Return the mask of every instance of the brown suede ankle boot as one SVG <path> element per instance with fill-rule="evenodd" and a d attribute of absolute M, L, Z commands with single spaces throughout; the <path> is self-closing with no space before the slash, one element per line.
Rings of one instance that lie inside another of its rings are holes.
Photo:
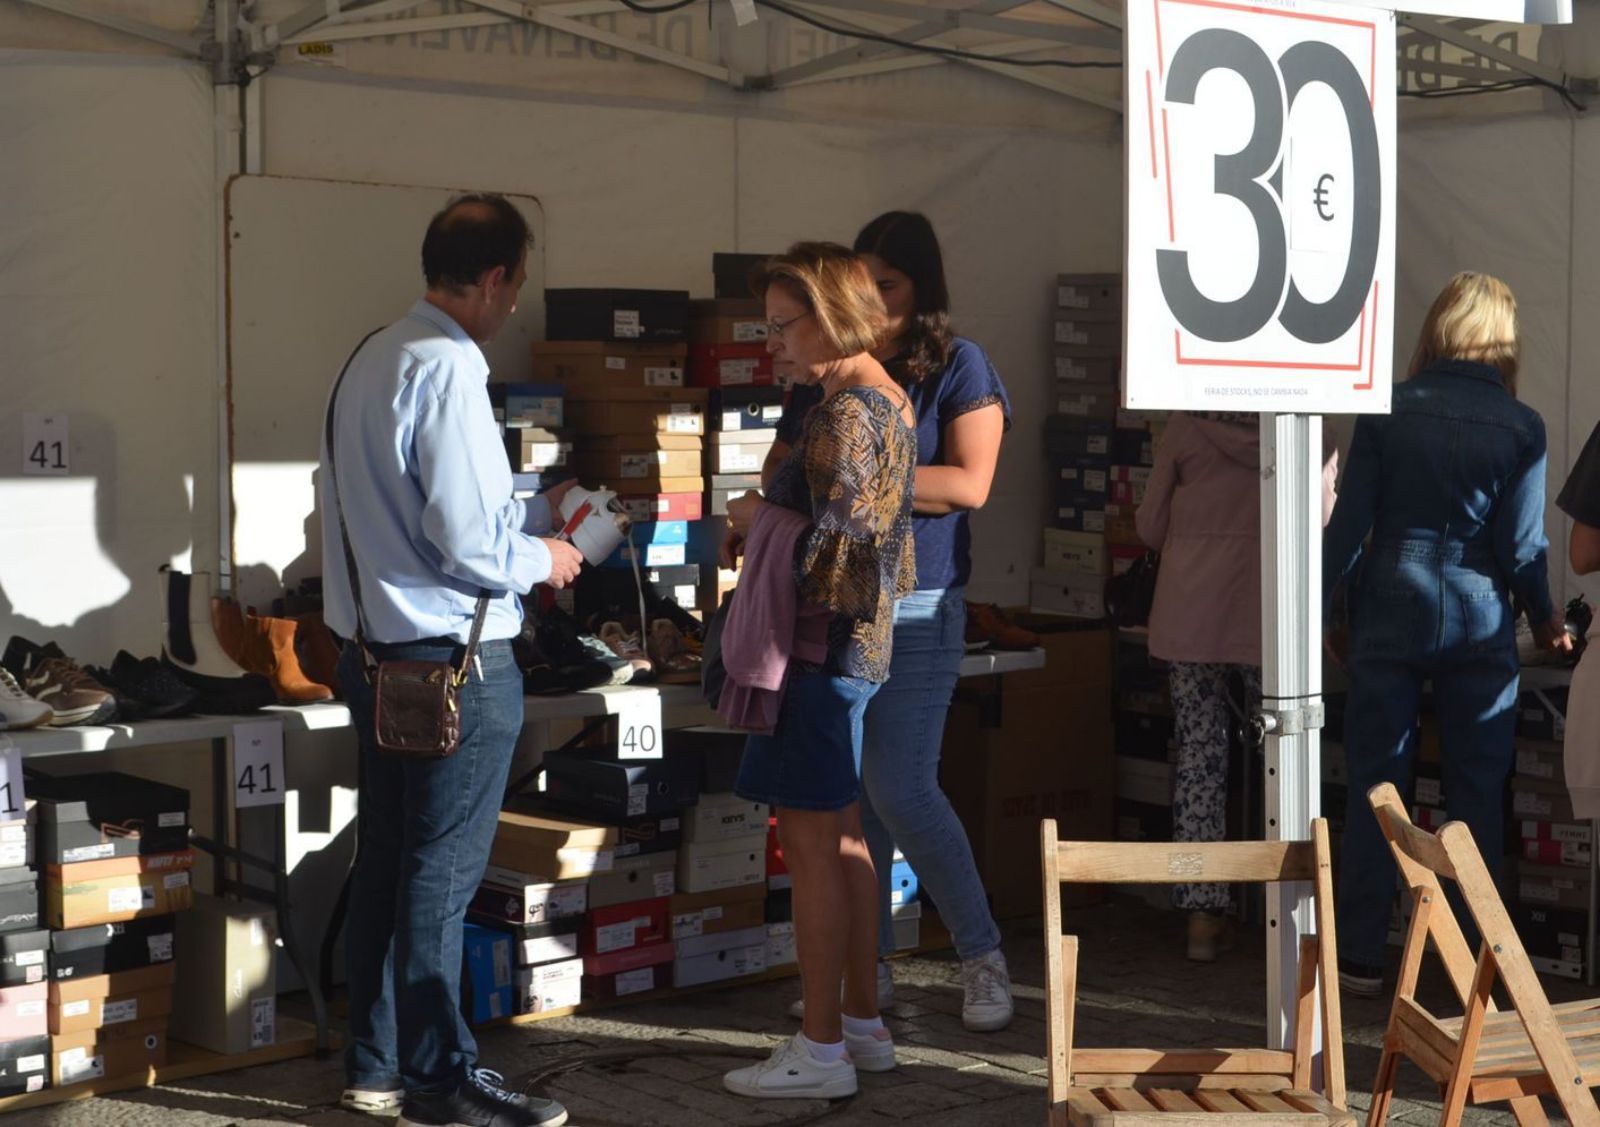
<path fill-rule="evenodd" d="M 327 686 L 311 681 L 302 670 L 294 645 L 297 623 L 293 620 L 246 615 L 243 627 L 247 638 L 246 668 L 269 677 L 281 702 L 292 704 L 310 703 L 331 700 L 334 693 Z"/>

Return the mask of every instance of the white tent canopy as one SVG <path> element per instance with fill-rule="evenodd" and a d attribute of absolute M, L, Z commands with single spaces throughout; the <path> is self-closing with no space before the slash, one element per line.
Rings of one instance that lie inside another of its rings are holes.
<path fill-rule="evenodd" d="M 801 236 L 846 240 L 873 214 L 899 206 L 928 211 L 944 239 L 957 327 L 991 351 L 1017 410 L 990 505 L 977 516 L 974 598 L 1022 602 L 1050 500 L 1038 433 L 1049 401 L 1049 301 L 1056 272 L 1120 270 L 1122 189 L 1117 69 L 1027 68 L 917 53 L 829 32 L 762 6 L 755 25 L 739 28 L 723 0 L 662 14 L 635 14 L 608 0 L 527 5 L 383 0 L 295 29 L 294 22 L 338 5 L 262 2 L 249 7 L 236 56 L 221 47 L 202 0 L 53 0 L 0 8 L 0 134 L 10 206 L 0 218 L 0 271 L 12 300 L 0 306 L 9 350 L 4 427 L 18 449 L 23 411 L 66 412 L 74 439 L 70 478 L 0 477 L 0 528 L 29 550 L 0 553 L 0 630 L 59 641 L 88 661 L 157 646 L 156 567 L 174 560 L 205 571 L 227 557 L 261 600 L 285 579 L 280 561 L 315 554 L 312 539 L 233 559 L 236 536 L 225 487 L 230 438 L 223 186 L 232 173 L 448 188 L 486 188 L 534 196 L 543 208 L 545 284 L 666 286 L 709 295 L 712 250 L 772 251 Z M 1506 276 L 1522 299 L 1527 340 L 1523 394 L 1549 421 L 1553 488 L 1600 413 L 1600 389 L 1581 375 L 1600 350 L 1583 300 L 1600 289 L 1600 232 L 1575 201 L 1600 152 L 1600 131 L 1545 89 L 1406 104 L 1401 136 L 1398 312 L 1402 360 L 1426 302 L 1449 271 L 1473 266 Z M 999 57 L 1115 61 L 1119 10 L 1096 1 L 791 3 L 824 22 L 903 37 L 922 15 L 923 42 Z M 1401 35 L 1406 84 L 1500 82 L 1514 73 L 1494 58 L 1428 37 L 1421 26 Z M 1583 22 L 1571 30 L 1451 23 L 1559 76 L 1583 72 Z M 313 467 L 289 458 L 258 468 L 298 497 Z M 243 90 L 214 84 L 218 65 L 255 76 Z M 304 379 L 329 381 L 342 355 L 334 355 Z M 389 21 L 384 37 L 350 30 L 375 17 Z M 1552 516 L 1551 541 L 1564 546 L 1565 524 Z"/>

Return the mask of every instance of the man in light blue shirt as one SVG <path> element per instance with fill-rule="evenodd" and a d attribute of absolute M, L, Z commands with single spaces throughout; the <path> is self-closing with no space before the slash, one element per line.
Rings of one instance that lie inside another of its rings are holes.
<path fill-rule="evenodd" d="M 343 1105 L 362 1111 L 400 1110 L 400 1127 L 555 1127 L 567 1119 L 560 1104 L 505 1092 L 494 1074 L 478 1067 L 477 1046 L 459 1006 L 463 915 L 485 869 L 523 713 L 522 681 L 509 642 L 521 629 L 521 596 L 539 582 L 561 587 L 575 580 L 583 559 L 569 543 L 545 537 L 562 491 L 525 502 L 513 499 L 510 469 L 487 395 L 488 365 L 479 346 L 493 338 L 514 310 L 531 238 L 523 216 L 502 196 L 460 197 L 432 219 L 421 249 L 428 292 L 403 319 L 369 337 L 352 356 L 332 404 L 333 462 L 324 448 L 321 481 L 326 621 L 344 639 L 360 630 L 375 660 L 461 661 L 480 593 L 490 594 L 479 650 L 459 697 L 461 736 L 456 754 L 440 759 L 402 757 L 379 750 L 374 739 L 375 699 L 359 646 L 346 642 L 338 673 L 361 746 L 357 858 L 352 876 L 345 947 L 351 1018 Z M 352 592 L 339 521 L 342 512 L 359 580 L 360 607 Z"/>

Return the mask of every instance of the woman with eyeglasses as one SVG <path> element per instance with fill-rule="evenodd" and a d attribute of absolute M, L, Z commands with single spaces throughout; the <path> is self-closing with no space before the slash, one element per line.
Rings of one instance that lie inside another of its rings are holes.
<path fill-rule="evenodd" d="M 918 447 L 913 522 L 917 565 L 916 588 L 895 607 L 893 655 L 889 679 L 867 708 L 862 759 L 863 818 L 879 881 L 880 956 L 895 951 L 890 882 L 893 852 L 897 844 L 950 930 L 961 962 L 964 1027 L 991 1032 L 1009 1025 L 1014 1008 L 1000 937 L 963 827 L 938 783 L 938 771 L 945 721 L 964 653 L 966 611 L 965 590 L 971 570 L 969 514 L 987 501 L 1010 412 L 1008 396 L 989 358 L 977 344 L 952 333 L 941 248 L 930 221 L 918 212 L 890 211 L 861 229 L 854 244 L 872 270 L 889 316 L 888 334 L 874 354 L 909 396 L 917 411 Z M 763 474 L 767 481 L 817 400 L 813 389 L 795 387 Z M 893 1002 L 893 981 L 888 965 L 880 960 L 877 970 L 879 1007 Z"/>
<path fill-rule="evenodd" d="M 842 1098 L 857 1091 L 856 1070 L 885 1071 L 895 1068 L 894 1043 L 879 1014 L 875 984 L 878 919 L 877 880 L 863 830 L 859 776 L 864 711 L 889 674 L 895 601 L 912 589 L 916 570 L 910 531 L 917 417 L 907 396 L 872 355 L 887 321 L 872 273 L 858 256 L 838 244 L 801 242 L 759 268 L 752 288 L 764 297 L 769 324 L 768 351 L 800 381 L 822 393 L 786 458 L 771 475 L 764 498 L 753 492 L 729 502 L 725 562 L 748 550 L 744 573 L 722 636 L 731 681 L 736 673 L 729 638 L 746 632 L 737 619 L 747 615 L 764 655 L 775 650 L 767 641 L 793 634 L 783 656 L 764 659 L 763 681 L 783 686 L 770 733 L 750 735 L 734 789 L 741 797 L 773 806 L 792 886 L 797 951 L 807 1005 L 802 1030 L 762 1063 L 728 1073 L 724 1085 L 737 1094 L 761 1098 Z"/>

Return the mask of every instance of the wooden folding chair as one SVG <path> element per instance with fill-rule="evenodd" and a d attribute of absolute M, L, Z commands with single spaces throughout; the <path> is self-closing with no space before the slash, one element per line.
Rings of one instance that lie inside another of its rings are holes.
<path fill-rule="evenodd" d="M 1046 819 L 1041 828 L 1045 890 L 1050 1126 L 1063 1127 L 1194 1127 L 1194 1115 L 1219 1124 L 1225 1117 L 1256 1127 L 1355 1127 L 1355 1117 L 1343 1110 L 1345 1092 L 1327 823 L 1314 820 L 1312 840 L 1303 842 L 1107 843 L 1058 841 L 1055 821 Z M 1155 883 L 1236 882 L 1268 884 L 1299 880 L 1313 884 L 1317 935 L 1302 937 L 1295 1007 L 1295 1049 L 1237 1048 L 1198 1049 L 1074 1048 L 1078 937 L 1062 934 L 1060 895 L 1061 883 Z M 1325 1051 L 1323 1092 L 1311 1092 L 1313 1028 L 1319 977 L 1322 984 L 1320 1014 Z"/>
<path fill-rule="evenodd" d="M 1521 1127 L 1547 1124 L 1537 1095 L 1552 1093 L 1574 1127 L 1600 1127 L 1600 1111 L 1589 1088 L 1600 1083 L 1600 999 L 1550 1006 L 1467 825 L 1451 821 L 1433 835 L 1414 826 L 1395 787 L 1380 783 L 1367 794 L 1411 894 L 1413 909 L 1368 1122 L 1369 1127 L 1381 1127 L 1388 1113 L 1400 1059 L 1409 1059 L 1443 1088 L 1443 1125 L 1457 1124 L 1467 1103 L 1508 1101 Z M 1414 996 L 1420 968 L 1430 937 L 1464 1010 L 1462 1018 L 1442 1019 L 1429 1012 Z M 1484 940 L 1475 962 L 1456 919 L 1443 896 L 1440 877 L 1454 881 Z M 1514 1009 L 1498 1012 L 1489 994 L 1498 976 Z"/>

